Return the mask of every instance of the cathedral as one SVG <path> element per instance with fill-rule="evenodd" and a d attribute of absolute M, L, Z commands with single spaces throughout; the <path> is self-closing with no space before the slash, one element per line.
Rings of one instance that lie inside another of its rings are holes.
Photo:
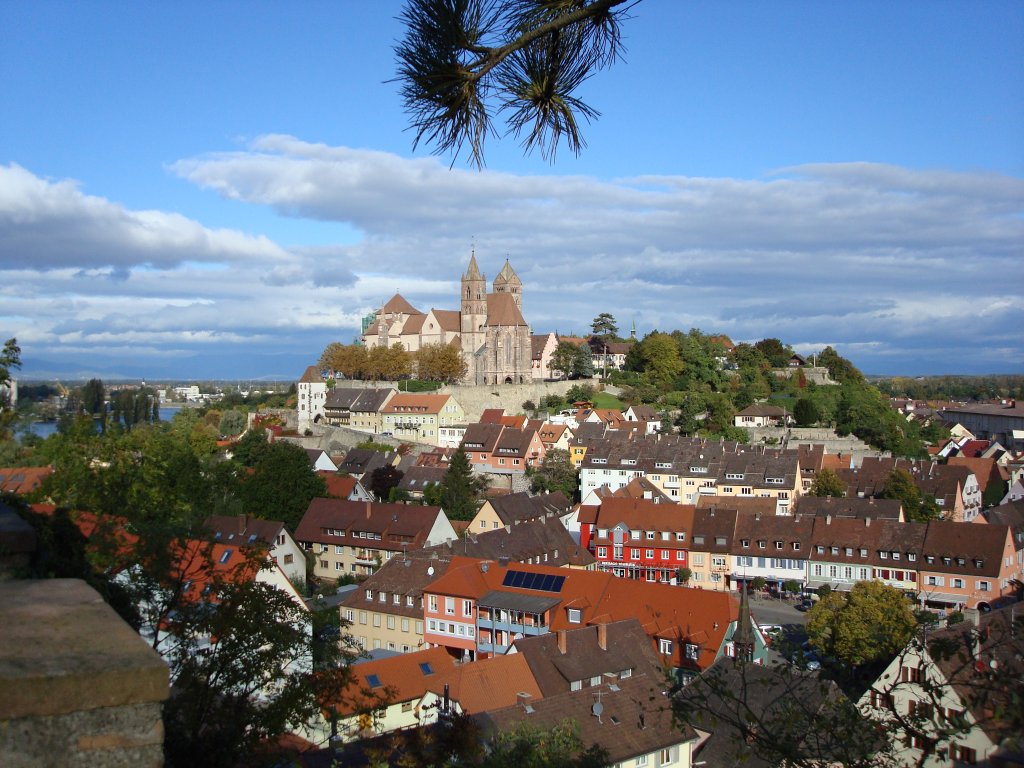
<path fill-rule="evenodd" d="M 529 383 L 532 379 L 532 346 L 530 330 L 522 314 L 522 284 L 508 260 L 493 282 L 492 291 L 488 294 L 486 278 L 479 270 L 474 253 L 461 279 L 460 310 L 431 309 L 428 313 L 420 312 L 398 293 L 365 320 L 362 341 L 368 347 L 399 344 L 407 351 L 414 352 L 426 345 L 442 343 L 458 346 L 469 369 L 463 383 L 483 385 L 510 383 Z"/>

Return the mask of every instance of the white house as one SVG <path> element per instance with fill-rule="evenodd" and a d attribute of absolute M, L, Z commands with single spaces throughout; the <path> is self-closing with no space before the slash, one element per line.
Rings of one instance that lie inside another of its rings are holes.
<path fill-rule="evenodd" d="M 297 410 L 298 428 L 300 432 L 324 418 L 324 409 L 327 393 L 327 385 L 316 366 L 309 366 L 297 383 Z"/>

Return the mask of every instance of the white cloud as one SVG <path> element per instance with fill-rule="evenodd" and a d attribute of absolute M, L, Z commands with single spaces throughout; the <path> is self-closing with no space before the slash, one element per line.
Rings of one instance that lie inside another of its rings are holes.
<path fill-rule="evenodd" d="M 101 198 L 87 197 L 74 183 L 45 181 L 16 166 L 0 170 L 0 268 L 9 279 L 0 285 L 7 317 L 33 317 L 39 340 L 63 338 L 78 322 L 88 334 L 121 334 L 128 344 L 170 345 L 177 349 L 236 345 L 267 352 L 287 350 L 314 360 L 327 340 L 350 340 L 363 313 L 399 291 L 421 308 L 457 308 L 457 282 L 474 244 L 481 267 L 492 279 L 507 256 L 524 282 L 525 314 L 536 330 L 584 331 L 598 311 L 611 311 L 625 332 L 635 320 L 640 331 L 697 327 L 751 340 L 776 336 L 806 352 L 826 338 L 866 370 L 967 370 L 970 365 L 1020 370 L 1024 349 L 1012 333 L 1024 309 L 1017 286 L 1024 283 L 1024 181 L 1006 176 L 917 170 L 867 163 L 803 165 L 754 180 L 647 176 L 614 180 L 454 170 L 434 159 L 405 159 L 391 154 L 314 144 L 286 136 L 264 136 L 242 151 L 189 158 L 170 165 L 171 172 L 223 197 L 268 208 L 267 216 L 346 223 L 363 235 L 356 243 L 291 249 L 258 235 L 210 229 L 172 213 L 131 211 Z M 40 253 L 41 261 L 26 261 L 22 253 Z"/>
<path fill-rule="evenodd" d="M 287 251 L 266 238 L 224 229 L 209 229 L 179 214 L 157 211 L 132 211 L 103 198 L 84 194 L 77 183 L 69 180 L 53 182 L 38 177 L 16 164 L 0 167 L 0 268 L 9 269 L 27 268 L 41 270 L 73 266 L 84 270 L 110 268 L 123 280 L 126 271 L 141 265 L 170 270 L 185 261 L 228 263 L 256 262 L 287 258 Z"/>

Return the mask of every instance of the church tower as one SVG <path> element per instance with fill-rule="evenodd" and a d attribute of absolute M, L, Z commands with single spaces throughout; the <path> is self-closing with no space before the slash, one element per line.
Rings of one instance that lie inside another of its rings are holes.
<path fill-rule="evenodd" d="M 486 289 L 486 277 L 480 272 L 473 252 L 466 272 L 461 279 L 461 331 L 464 335 L 481 331 L 486 322 L 487 314 Z"/>
<path fill-rule="evenodd" d="M 495 293 L 508 293 L 512 294 L 518 308 L 522 311 L 522 284 L 520 280 L 507 259 L 504 266 L 494 281 L 493 288 Z"/>

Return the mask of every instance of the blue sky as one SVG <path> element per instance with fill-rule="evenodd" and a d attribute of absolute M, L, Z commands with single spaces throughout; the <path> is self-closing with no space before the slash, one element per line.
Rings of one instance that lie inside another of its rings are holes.
<path fill-rule="evenodd" d="M 23 351 L 22 378 L 64 376 L 211 378 L 297 377 L 329 341 L 351 341 L 360 317 L 399 290 L 420 309 L 456 307 L 457 281 L 474 246 L 482 269 L 492 277 L 508 257 L 524 282 L 524 310 L 535 331 L 583 332 L 597 313 L 610 310 L 624 329 L 700 329 L 750 341 L 774 336 L 809 354 L 830 343 L 868 374 L 1024 372 L 1024 4 L 1018 2 L 640 2 L 626 26 L 626 60 L 588 81 L 580 95 L 603 115 L 584 131 L 588 146 L 578 158 L 563 148 L 554 164 L 523 155 L 514 138 L 490 139 L 483 173 L 413 145 L 393 78 L 399 2 L 58 3 L 0 3 L 0 338 L 17 337 Z"/>

